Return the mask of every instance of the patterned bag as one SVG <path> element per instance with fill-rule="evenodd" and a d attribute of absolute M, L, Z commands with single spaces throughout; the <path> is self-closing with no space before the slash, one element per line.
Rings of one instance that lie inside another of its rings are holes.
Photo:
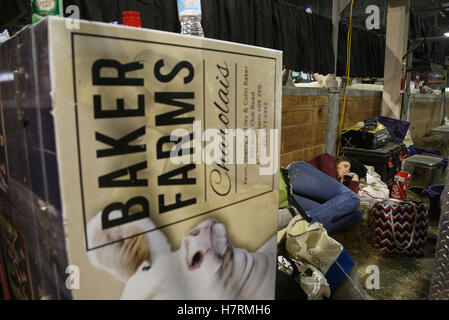
<path fill-rule="evenodd" d="M 422 257 L 424 254 L 424 249 L 427 242 L 429 216 L 427 206 L 422 202 L 402 201 L 390 199 L 376 203 L 374 207 L 375 227 L 375 247 L 385 252 L 401 254 L 411 256 Z"/>

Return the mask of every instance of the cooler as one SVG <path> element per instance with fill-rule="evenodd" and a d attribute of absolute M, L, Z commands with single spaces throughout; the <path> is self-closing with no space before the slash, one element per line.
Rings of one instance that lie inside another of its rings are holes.
<path fill-rule="evenodd" d="M 394 176 L 401 168 L 402 161 L 408 154 L 407 148 L 404 143 L 394 142 L 396 141 L 389 141 L 385 147 L 374 149 L 370 149 L 347 147 L 342 148 L 341 154 L 348 157 L 357 158 L 363 165 L 373 166 L 376 172 L 381 176 L 381 180 L 386 183 L 390 188 L 392 184 Z"/>
<path fill-rule="evenodd" d="M 431 185 L 434 185 L 443 183 L 444 176 L 444 168 L 443 159 L 435 157 L 422 155 L 413 155 L 405 160 L 403 164 L 403 170 L 408 172 L 412 175 L 410 186 L 414 187 L 418 186 L 426 188 Z"/>

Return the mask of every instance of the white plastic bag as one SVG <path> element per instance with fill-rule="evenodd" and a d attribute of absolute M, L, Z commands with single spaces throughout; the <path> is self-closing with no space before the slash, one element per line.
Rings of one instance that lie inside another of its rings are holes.
<path fill-rule="evenodd" d="M 360 199 L 362 207 L 364 205 L 369 207 L 373 207 L 375 203 L 389 198 L 389 191 L 388 187 L 381 179 L 380 175 L 374 171 L 374 167 L 370 166 L 366 166 L 367 170 L 368 168 L 365 181 L 361 180 L 359 184 L 360 189 L 358 195 Z"/>

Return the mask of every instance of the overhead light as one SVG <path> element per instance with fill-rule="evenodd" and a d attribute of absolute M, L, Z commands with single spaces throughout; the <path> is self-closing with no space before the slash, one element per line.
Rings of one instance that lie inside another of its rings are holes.
<path fill-rule="evenodd" d="M 449 32 L 445 32 L 447 33 L 444 33 L 444 36 L 449 37 Z"/>

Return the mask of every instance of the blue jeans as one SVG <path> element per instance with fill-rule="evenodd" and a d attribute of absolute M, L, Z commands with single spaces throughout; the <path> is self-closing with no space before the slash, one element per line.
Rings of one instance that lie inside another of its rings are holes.
<path fill-rule="evenodd" d="M 340 182 L 317 169 L 308 163 L 304 162 L 294 162 L 289 167 L 289 177 L 293 196 L 298 203 L 312 219 L 312 223 L 317 222 L 323 224 L 329 234 L 336 232 L 342 228 L 355 224 L 361 220 L 362 214 L 358 208 L 360 204 L 360 200 L 354 192 Z"/>

